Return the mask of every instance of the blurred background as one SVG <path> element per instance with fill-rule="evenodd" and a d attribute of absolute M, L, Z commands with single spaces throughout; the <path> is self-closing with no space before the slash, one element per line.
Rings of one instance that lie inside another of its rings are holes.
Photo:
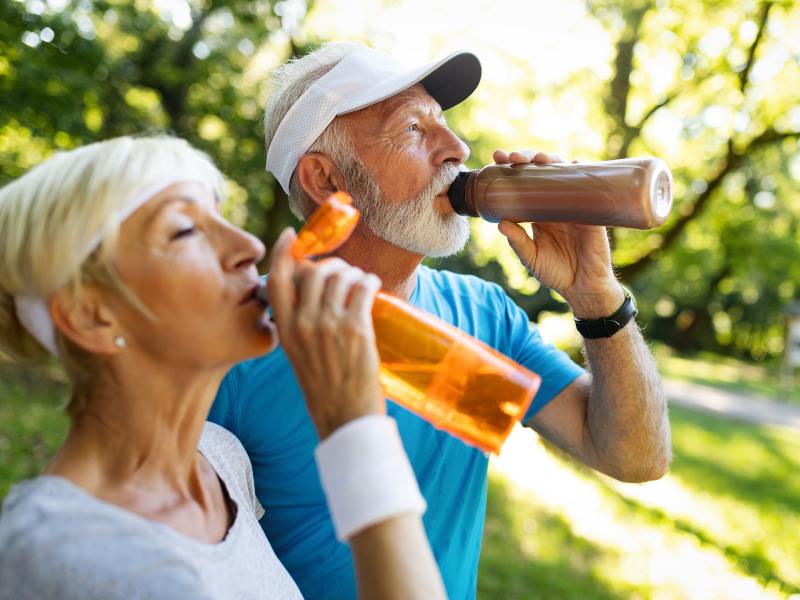
<path fill-rule="evenodd" d="M 0 184 L 11 180 L 56 151 L 123 134 L 169 130 L 209 153 L 230 179 L 226 215 L 271 245 L 281 228 L 294 223 L 281 189 L 266 172 L 261 120 L 270 70 L 291 56 L 301 55 L 329 40 L 359 40 L 412 64 L 464 47 L 478 54 L 485 68 L 482 83 L 471 99 L 447 113 L 449 124 L 471 147 L 470 168 L 488 164 L 494 149 L 541 149 L 584 161 L 653 154 L 667 160 L 675 177 L 675 205 L 670 220 L 658 231 L 611 231 L 617 273 L 638 298 L 641 325 L 656 354 L 670 400 L 675 459 L 669 476 L 656 483 L 625 486 L 576 465 L 528 431 L 515 433 L 491 469 L 489 510 L 479 580 L 479 598 L 800 598 L 800 186 L 800 4 L 793 1 L 702 1 L 444 0 L 137 0 L 133 1 L 1 0 L 0 5 Z M 38 473 L 64 436 L 66 388 L 57 366 L 23 370 L 0 357 L 0 499 L 13 483 Z M 494 226 L 475 221 L 469 248 L 458 256 L 431 264 L 500 282 L 540 326 L 545 336 L 580 360 L 580 343 L 563 300 L 528 276 Z"/>

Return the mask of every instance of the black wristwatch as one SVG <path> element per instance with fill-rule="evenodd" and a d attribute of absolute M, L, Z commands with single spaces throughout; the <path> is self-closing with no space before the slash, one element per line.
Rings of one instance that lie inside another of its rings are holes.
<path fill-rule="evenodd" d="M 623 303 L 619 309 L 610 316 L 597 319 L 582 319 L 574 318 L 577 330 L 584 338 L 591 339 L 606 338 L 610 337 L 619 331 L 633 318 L 638 314 L 638 311 L 633 297 L 628 290 L 623 288 L 625 293 L 625 298 Z"/>

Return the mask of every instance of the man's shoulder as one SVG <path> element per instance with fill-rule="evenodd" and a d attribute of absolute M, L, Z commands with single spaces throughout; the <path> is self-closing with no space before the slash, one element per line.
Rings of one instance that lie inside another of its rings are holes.
<path fill-rule="evenodd" d="M 242 392 L 241 387 L 255 385 L 261 390 L 267 389 L 272 390 L 279 389 L 293 382 L 291 366 L 282 348 L 279 346 L 267 354 L 237 364 L 230 369 L 226 375 L 217 397 L 218 399 L 228 390 L 236 395 Z"/>

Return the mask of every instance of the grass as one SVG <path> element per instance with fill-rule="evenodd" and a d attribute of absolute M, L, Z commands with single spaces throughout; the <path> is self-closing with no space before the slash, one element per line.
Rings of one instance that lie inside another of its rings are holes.
<path fill-rule="evenodd" d="M 786 598 L 800 593 L 800 460 L 800 436 L 787 430 L 747 425 L 673 407 L 671 414 L 675 458 L 669 475 L 661 481 L 642 485 L 620 484 L 576 464 L 526 430 L 514 433 L 498 459 L 492 461 L 489 502 L 479 577 L 479 600 L 528 599 L 583 599 Z M 67 392 L 56 371 L 44 369 L 25 372 L 0 361 L 0 499 L 15 482 L 37 475 L 63 438 L 67 422 L 61 410 Z"/>
<path fill-rule="evenodd" d="M 658 362 L 660 372 L 663 376 L 705 385 L 728 391 L 751 394 L 778 401 L 800 405 L 800 378 L 795 374 L 786 382 L 781 376 L 779 368 L 772 364 L 762 364 L 701 352 L 691 355 L 678 355 L 667 346 L 656 345 L 653 349 Z"/>
<path fill-rule="evenodd" d="M 67 420 L 62 409 L 68 394 L 66 385 L 57 371 L 40 368 L 23 370 L 3 361 L 0 355 L 0 498 L 4 498 L 12 483 L 35 476 L 40 472 L 54 451 L 61 443 L 66 432 Z"/>
<path fill-rule="evenodd" d="M 657 360 L 659 370 L 664 377 L 705 385 L 726 391 L 754 395 L 756 399 L 761 398 L 800 405 L 800 373 L 798 369 L 787 379 L 781 371 L 780 361 L 764 362 L 747 361 L 706 352 L 697 352 L 689 354 L 680 354 L 662 343 L 651 343 L 651 348 Z M 571 315 L 562 313 L 542 313 L 538 320 L 539 329 L 544 338 L 566 352 L 578 363 L 582 362 L 582 339 L 576 330 Z"/>
<path fill-rule="evenodd" d="M 667 598 L 671 599 L 786 598 L 800 593 L 800 484 L 800 436 L 787 430 L 747 425 L 683 409 L 671 409 L 674 459 L 669 475 L 661 481 L 640 485 L 622 484 L 583 468 L 525 431 L 513 433 L 524 441 L 509 440 L 499 459 L 492 463 L 489 506 L 477 597 L 487 600 L 534 598 Z"/>

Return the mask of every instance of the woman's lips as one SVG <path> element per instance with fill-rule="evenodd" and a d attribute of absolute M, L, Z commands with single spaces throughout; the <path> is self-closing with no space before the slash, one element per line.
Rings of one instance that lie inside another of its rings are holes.
<path fill-rule="evenodd" d="M 269 301 L 266 289 L 266 284 L 262 283 L 258 283 L 251 288 L 249 290 L 238 304 L 243 305 L 253 302 L 259 302 L 263 308 L 269 308 Z"/>

